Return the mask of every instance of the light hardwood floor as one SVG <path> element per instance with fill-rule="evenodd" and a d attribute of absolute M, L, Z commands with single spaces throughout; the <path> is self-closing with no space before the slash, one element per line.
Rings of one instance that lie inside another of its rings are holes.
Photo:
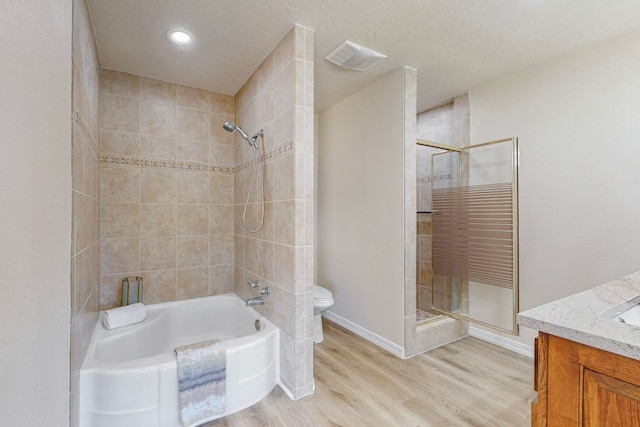
<path fill-rule="evenodd" d="M 223 419 L 207 424 L 207 427 L 238 426 L 348 426 L 493 426 L 516 427 L 530 425 L 529 399 L 533 398 L 533 360 L 470 337 L 458 341 L 407 360 L 400 359 L 335 324 L 324 320 L 325 341 L 314 346 L 315 394 L 292 402 L 279 387 L 258 404 Z"/>

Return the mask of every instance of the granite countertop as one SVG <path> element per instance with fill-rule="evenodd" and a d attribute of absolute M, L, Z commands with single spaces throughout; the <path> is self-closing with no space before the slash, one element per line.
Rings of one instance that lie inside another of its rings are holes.
<path fill-rule="evenodd" d="M 563 338 L 634 359 L 640 360 L 640 327 L 611 320 L 609 316 L 615 316 L 615 308 L 619 305 L 640 295 L 640 272 L 636 272 L 621 279 L 609 282 L 580 293 L 575 294 L 517 314 L 520 325 Z M 612 309 L 612 314 L 601 316 Z"/>

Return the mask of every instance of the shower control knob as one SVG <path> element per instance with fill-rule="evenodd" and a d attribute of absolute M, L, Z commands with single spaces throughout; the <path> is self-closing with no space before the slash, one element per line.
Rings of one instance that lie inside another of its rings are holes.
<path fill-rule="evenodd" d="M 270 295 L 271 292 L 269 287 L 265 287 L 261 289 L 260 288 L 259 294 L 260 292 L 260 295 L 266 296 Z"/>
<path fill-rule="evenodd" d="M 251 288 L 257 289 L 259 288 L 259 284 L 258 281 L 254 281 L 252 282 L 248 282 L 247 285 Z"/>

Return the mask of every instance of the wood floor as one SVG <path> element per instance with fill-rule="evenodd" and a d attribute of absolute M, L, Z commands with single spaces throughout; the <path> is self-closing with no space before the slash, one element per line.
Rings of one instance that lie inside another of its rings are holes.
<path fill-rule="evenodd" d="M 279 387 L 258 404 L 226 418 L 207 424 L 207 427 L 238 426 L 343 426 L 347 427 L 364 426 L 493 426 L 516 427 L 530 425 L 529 399 L 533 397 L 533 360 L 470 337 L 407 360 L 400 359 L 335 324 L 324 320 L 325 341 L 314 346 L 314 358 L 315 394 L 292 402 Z"/>

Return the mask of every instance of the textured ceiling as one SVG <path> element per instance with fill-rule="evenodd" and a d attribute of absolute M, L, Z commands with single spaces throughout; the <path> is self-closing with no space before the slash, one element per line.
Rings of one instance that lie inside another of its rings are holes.
<path fill-rule="evenodd" d="M 474 87 L 571 51 L 640 28 L 640 0 L 88 0 L 93 19 L 101 63 L 105 67 L 234 95 L 295 22 L 315 30 L 315 88 L 316 110 L 320 111 L 357 91 L 398 66 L 406 65 L 418 69 L 418 112 L 438 105 Z M 349 40 L 388 55 L 388 59 L 364 72 L 345 71 L 326 61 L 324 57 L 345 40 Z M 195 37 L 195 44 L 187 49 L 179 49 L 169 45 L 165 35 L 167 30 L 176 27 L 188 29 Z"/>

